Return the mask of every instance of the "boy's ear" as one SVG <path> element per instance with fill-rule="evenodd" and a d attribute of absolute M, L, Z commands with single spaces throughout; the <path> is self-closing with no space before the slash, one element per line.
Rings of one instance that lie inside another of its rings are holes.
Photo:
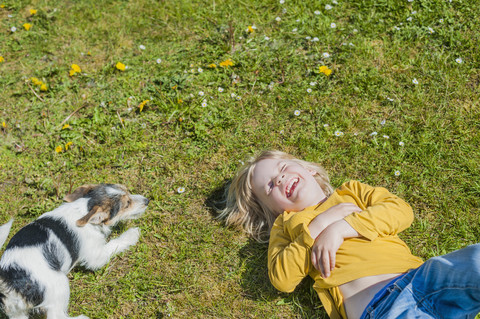
<path fill-rule="evenodd" d="M 308 169 L 308 170 L 312 176 L 315 176 L 317 173 L 317 171 L 310 169 Z"/>

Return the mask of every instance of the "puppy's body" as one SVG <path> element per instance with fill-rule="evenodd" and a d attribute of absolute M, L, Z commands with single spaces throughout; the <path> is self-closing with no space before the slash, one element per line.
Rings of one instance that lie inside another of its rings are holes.
<path fill-rule="evenodd" d="M 69 318 L 67 314 L 69 295 L 69 283 L 66 275 L 75 266 L 79 264 L 93 270 L 100 268 L 105 265 L 114 254 L 122 252 L 137 243 L 140 233 L 138 228 L 129 229 L 120 236 L 107 242 L 107 239 L 111 232 L 110 227 L 122 220 L 136 218 L 144 212 L 148 204 L 148 199 L 139 195 L 132 195 L 121 185 L 102 184 L 82 186 L 66 198 L 68 202 L 53 210 L 42 215 L 35 221 L 21 229 L 10 241 L 0 261 L 0 297 L 3 309 L 10 318 L 28 318 L 28 314 L 31 309 L 45 311 L 48 318 Z M 0 228 L 0 246 L 6 240 L 11 225 L 11 221 Z M 84 315 L 77 318 L 86 318 Z"/>

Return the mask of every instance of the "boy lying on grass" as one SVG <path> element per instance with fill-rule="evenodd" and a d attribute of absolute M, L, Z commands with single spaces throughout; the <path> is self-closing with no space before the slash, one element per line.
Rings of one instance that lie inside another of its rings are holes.
<path fill-rule="evenodd" d="M 425 262 L 412 254 L 406 244 L 397 235 L 408 227 L 414 219 L 411 206 L 384 188 L 368 186 L 357 181 L 348 181 L 333 191 L 326 172 L 319 164 L 303 161 L 280 151 L 264 151 L 247 163 L 237 174 L 229 186 L 225 208 L 220 215 L 228 225 L 239 226 L 259 242 L 269 239 L 268 258 L 268 271 L 271 282 L 279 291 L 292 292 L 302 279 L 308 275 L 314 279 L 314 286 L 330 318 L 474 318 L 480 311 L 480 244 L 472 245 L 446 255 L 432 258 Z"/>

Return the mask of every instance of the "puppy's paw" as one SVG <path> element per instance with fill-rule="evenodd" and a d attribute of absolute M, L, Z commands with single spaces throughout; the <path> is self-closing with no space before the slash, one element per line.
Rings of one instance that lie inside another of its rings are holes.
<path fill-rule="evenodd" d="M 134 245 L 138 242 L 140 235 L 140 229 L 137 227 L 133 227 L 135 228 L 131 228 L 124 232 L 118 239 L 119 239 L 124 243 L 129 246 L 133 246 Z"/>

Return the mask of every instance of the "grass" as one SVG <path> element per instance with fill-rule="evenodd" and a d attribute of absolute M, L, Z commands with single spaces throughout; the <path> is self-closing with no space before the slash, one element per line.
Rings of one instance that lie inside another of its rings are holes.
<path fill-rule="evenodd" d="M 243 1 L 237 0 L 111 1 L 3 0 L 0 10 L 0 114 L 0 223 L 15 217 L 13 232 L 61 203 L 64 195 L 82 183 L 119 182 L 153 200 L 143 218 L 118 228 L 115 235 L 132 225 L 142 228 L 142 239 L 133 249 L 113 259 L 106 267 L 95 273 L 77 268 L 70 274 L 71 288 L 70 314 L 98 318 L 235 318 L 239 317 L 312 318 L 326 317 L 308 278 L 291 294 L 278 293 L 269 283 L 266 271 L 266 246 L 258 244 L 215 220 L 211 203 L 247 156 L 260 149 L 281 149 L 306 159 L 323 163 L 336 186 L 351 178 L 389 189 L 412 204 L 417 220 L 402 236 L 416 255 L 427 258 L 479 242 L 480 170 L 479 52 L 480 5 L 470 1 L 416 0 L 412 2 L 391 0 L 321 1 Z M 46 92 L 32 82 L 33 76 L 47 85 Z M 323 64 L 333 71 L 329 77 L 318 71 Z M 82 72 L 69 76 L 72 64 L 77 64 Z M 128 66 L 124 72 L 114 68 L 118 61 Z M 222 67 L 220 63 L 230 59 L 234 65 Z M 33 25 L 27 32 L 23 26 L 27 22 Z"/>

